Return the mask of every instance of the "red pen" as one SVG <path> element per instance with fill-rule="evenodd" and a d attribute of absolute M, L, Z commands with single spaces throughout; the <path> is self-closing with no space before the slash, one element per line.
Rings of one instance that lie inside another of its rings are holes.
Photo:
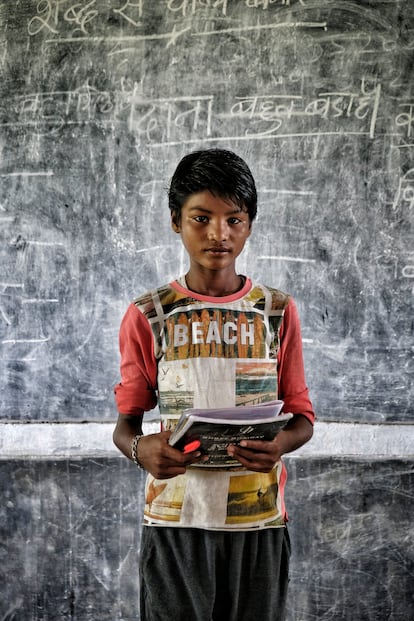
<path fill-rule="evenodd" d="M 199 440 L 195 440 L 185 445 L 183 451 L 184 454 L 187 454 L 196 450 L 200 447 L 200 443 L 201 444 Z"/>

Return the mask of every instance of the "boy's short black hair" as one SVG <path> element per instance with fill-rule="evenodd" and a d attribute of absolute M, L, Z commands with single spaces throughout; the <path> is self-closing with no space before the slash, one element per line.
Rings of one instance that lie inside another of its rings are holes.
<path fill-rule="evenodd" d="M 182 206 L 191 195 L 204 191 L 208 191 L 215 196 L 234 202 L 242 210 L 246 210 L 252 222 L 256 216 L 257 210 L 257 194 L 255 182 L 252 173 L 244 160 L 233 152 L 221 149 L 206 149 L 192 152 L 182 158 L 173 175 L 168 192 L 169 206 L 171 213 L 179 223 Z"/>

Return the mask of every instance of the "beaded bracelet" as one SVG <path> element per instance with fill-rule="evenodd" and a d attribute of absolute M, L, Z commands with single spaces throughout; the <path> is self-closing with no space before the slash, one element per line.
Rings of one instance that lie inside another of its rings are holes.
<path fill-rule="evenodd" d="M 139 462 L 137 454 L 138 443 L 141 438 L 142 438 L 144 434 L 137 434 L 134 438 L 132 443 L 131 450 L 131 458 L 132 460 L 139 468 L 144 469 L 144 468 L 140 462 Z"/>

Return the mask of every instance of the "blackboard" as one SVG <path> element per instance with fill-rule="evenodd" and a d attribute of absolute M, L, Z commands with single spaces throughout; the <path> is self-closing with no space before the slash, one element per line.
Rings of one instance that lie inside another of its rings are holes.
<path fill-rule="evenodd" d="M 0 571 L 1 588 L 0 613 L 3 621 L 34 621 L 55 620 L 109 621 L 138 619 L 138 587 L 140 532 L 138 526 L 143 509 L 145 475 L 126 459 L 93 457 L 89 459 L 0 460 L 0 479 L 2 483 L 2 502 L 0 508 L 3 556 Z M 413 559 L 410 543 L 413 539 L 412 498 L 414 475 L 412 459 L 381 460 L 314 458 L 303 460 L 287 457 L 290 483 L 289 530 L 293 544 L 292 551 L 286 621 L 311 621 L 324 618 L 345 621 L 408 621 L 414 618 L 412 591 Z M 303 511 L 303 498 L 312 500 Z"/>
<path fill-rule="evenodd" d="M 259 216 L 239 268 L 254 278 L 292 293 L 301 313 L 307 379 L 319 419 L 368 422 L 409 421 L 413 412 L 414 338 L 414 140 L 413 43 L 414 5 L 411 1 L 333 0 L 122 0 L 3 0 L 0 4 L 0 414 L 5 420 L 108 420 L 115 416 L 112 388 L 118 380 L 118 328 L 124 310 L 133 297 L 186 271 L 186 260 L 177 237 L 170 231 L 165 188 L 178 160 L 191 149 L 214 146 L 233 149 L 249 162 L 259 188 Z"/>

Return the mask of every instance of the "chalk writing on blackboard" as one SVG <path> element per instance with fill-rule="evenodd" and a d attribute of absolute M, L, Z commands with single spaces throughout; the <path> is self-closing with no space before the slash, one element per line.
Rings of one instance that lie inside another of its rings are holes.
<path fill-rule="evenodd" d="M 66 0 L 45 0 L 37 2 L 37 15 L 30 19 L 28 26 L 28 33 L 33 36 L 45 29 L 53 33 L 58 34 L 58 25 L 60 17 L 63 16 L 63 20 L 69 24 L 75 26 L 75 30 L 87 34 L 86 25 L 98 15 L 95 0 L 91 0 L 84 5 L 80 3 L 74 3 L 68 8 L 64 9 L 63 5 L 67 5 Z"/>
<path fill-rule="evenodd" d="M 84 4 L 73 0 L 38 0 L 36 7 L 36 14 L 28 20 L 28 34 L 34 36 L 43 31 L 58 34 L 63 29 L 71 28 L 72 34 L 88 36 L 94 27 L 99 27 L 106 17 L 107 7 L 103 7 L 97 0 L 87 0 Z M 228 0 L 167 0 L 162 6 L 162 11 L 173 16 L 184 18 L 195 16 L 212 17 L 225 17 L 229 15 L 229 5 Z M 109 12 L 118 17 L 134 28 L 142 27 L 146 14 L 150 12 L 150 7 L 145 6 L 144 0 L 125 0 L 123 5 L 109 6 Z M 306 7 L 306 0 L 243 0 L 238 2 L 254 15 L 272 8 L 287 9 L 296 4 L 300 7 Z M 326 28 L 326 22 L 287 21 L 281 24 L 247 26 L 246 29 L 276 28 L 283 27 L 290 28 L 303 27 L 318 28 Z M 201 34 L 212 34 L 217 31 L 212 30 Z"/>
<path fill-rule="evenodd" d="M 414 210 L 414 167 L 405 173 L 399 180 L 398 187 L 393 203 L 393 209 L 396 210 L 402 203 L 410 209 Z"/>
<path fill-rule="evenodd" d="M 119 9 L 113 8 L 114 13 L 121 16 L 131 24 L 136 27 L 143 25 L 141 19 L 143 16 L 143 6 L 144 0 L 134 1 L 136 2 L 131 2 L 131 0 L 127 0 L 123 6 Z"/>
<path fill-rule="evenodd" d="M 110 7 L 113 16 L 123 20 L 132 31 L 123 34 L 111 35 L 105 32 L 106 13 L 95 0 L 90 0 L 84 4 L 67 0 L 40 0 L 36 7 L 36 14 L 28 22 L 28 34 L 33 37 L 45 32 L 54 36 L 45 41 L 49 44 L 88 42 L 115 42 L 160 40 L 165 39 L 168 47 L 176 44 L 179 38 L 191 30 L 191 26 L 178 27 L 175 23 L 171 31 L 162 33 L 153 33 L 145 32 L 145 9 L 143 0 L 139 2 L 127 2 L 119 8 Z M 214 24 L 214 17 L 220 15 L 228 18 L 228 5 L 227 0 L 169 0 L 161 9 L 175 18 L 187 19 L 192 16 L 203 17 L 203 29 L 195 27 L 192 36 L 201 37 L 239 33 L 269 31 L 277 29 L 319 29 L 327 31 L 327 21 L 295 20 L 289 19 L 276 22 L 260 24 L 260 23 L 245 24 L 238 26 L 223 26 L 219 28 L 205 28 L 205 19 L 210 18 Z M 251 10 L 266 9 L 275 4 L 275 0 L 249 2 L 245 0 L 246 7 Z M 290 0 L 282 0 L 280 5 L 288 8 L 291 4 Z M 304 0 L 297 0 L 301 5 Z M 137 33 L 141 28 L 143 33 Z"/>
<path fill-rule="evenodd" d="M 362 133 L 368 133 L 371 138 L 374 134 L 380 100 L 381 86 L 376 84 L 369 92 L 366 87 L 365 81 L 363 79 L 360 92 L 351 91 L 335 92 L 321 92 L 313 99 L 309 99 L 304 96 L 290 95 L 257 95 L 239 98 L 237 103 L 232 106 L 230 113 L 230 117 L 252 121 L 256 128 L 246 130 L 246 134 L 258 136 L 277 133 L 294 116 L 297 123 L 299 119 L 310 119 L 315 116 L 321 119 L 338 119 L 342 118 L 355 120 L 355 131 Z M 347 133 L 346 130 L 340 133 Z"/>
<path fill-rule="evenodd" d="M 408 138 L 412 137 L 414 128 L 414 100 L 409 102 L 400 102 L 398 105 L 398 109 L 402 111 L 397 114 L 395 121 L 396 126 L 404 129 L 404 137 Z"/>
<path fill-rule="evenodd" d="M 217 97 L 213 95 L 148 99 L 141 95 L 139 84 L 129 85 L 128 80 L 121 80 L 121 88 L 111 91 L 98 89 L 87 82 L 72 91 L 35 92 L 17 98 L 17 102 L 3 126 L 25 125 L 40 133 L 55 133 L 65 125 L 88 123 L 113 123 L 124 122 L 138 139 L 156 145 L 182 143 L 192 140 L 195 133 L 199 139 L 227 140 L 233 138 L 263 139 L 271 137 L 301 136 L 321 134 L 366 135 L 373 139 L 381 100 L 381 84 L 370 85 L 363 78 L 359 89 L 343 91 L 324 91 L 302 95 L 290 94 L 284 95 L 278 94 L 264 95 L 256 93 L 241 97 L 236 95 L 228 110 L 214 109 Z M 222 119 L 226 119 L 226 135 L 220 134 L 214 123 L 220 127 Z"/>
<path fill-rule="evenodd" d="M 117 374 L 117 332 L 124 305 L 132 296 L 187 269 L 186 256 L 167 223 L 165 189 L 174 164 L 188 150 L 220 145 L 235 150 L 253 166 L 263 207 L 241 268 L 292 293 L 300 306 L 312 386 L 322 416 L 357 420 L 410 419 L 414 395 L 411 377 L 412 347 L 404 328 L 411 323 L 414 282 L 412 227 L 414 204 L 414 102 L 411 84 L 413 3 L 294 0 L 29 0 L 11 3 L 0 38 L 0 69 L 5 78 L 0 87 L 0 127 L 3 134 L 0 173 L 0 343 L 5 351 L 0 371 L 0 407 L 5 417 L 53 418 L 82 418 L 87 398 L 89 418 L 110 417 L 110 378 Z M 388 386 L 390 377 L 399 379 L 397 392 Z"/>

